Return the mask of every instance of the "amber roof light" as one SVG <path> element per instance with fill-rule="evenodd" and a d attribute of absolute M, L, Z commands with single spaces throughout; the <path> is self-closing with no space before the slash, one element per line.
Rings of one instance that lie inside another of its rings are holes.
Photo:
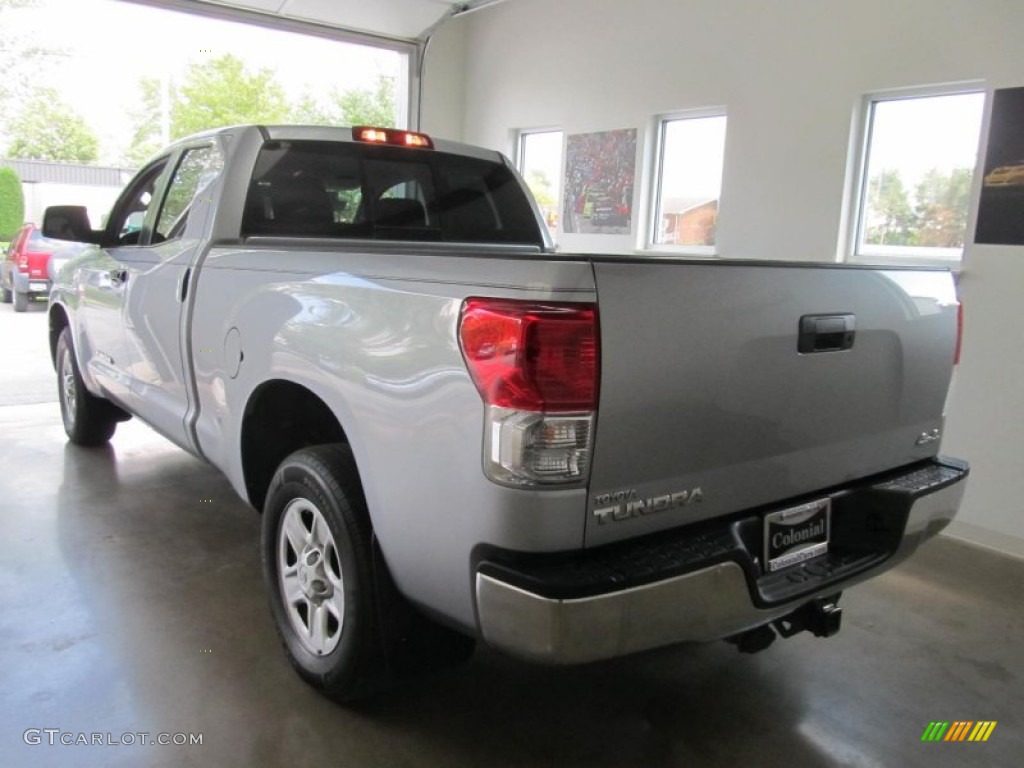
<path fill-rule="evenodd" d="M 432 149 L 434 145 L 430 137 L 425 134 L 402 130 L 364 126 L 357 126 L 352 129 L 353 139 L 361 142 L 393 145 L 414 148 Z"/>

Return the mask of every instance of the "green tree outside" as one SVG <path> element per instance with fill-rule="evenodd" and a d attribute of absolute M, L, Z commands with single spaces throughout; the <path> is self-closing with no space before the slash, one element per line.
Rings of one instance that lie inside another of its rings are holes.
<path fill-rule="evenodd" d="M 24 199 L 21 181 L 14 170 L 8 167 L 0 167 L 0 242 L 7 244 L 24 224 Z"/>
<path fill-rule="evenodd" d="M 138 81 L 139 96 L 137 109 L 130 112 L 129 116 L 134 126 L 134 131 L 130 145 L 124 152 L 121 159 L 124 164 L 130 167 L 139 167 L 164 146 L 161 134 L 161 82 L 155 78 L 144 77 Z M 173 86 L 168 88 L 169 104 L 173 104 L 175 93 Z"/>
<path fill-rule="evenodd" d="M 958 168 L 947 174 L 934 169 L 928 172 L 916 188 L 915 218 L 918 226 L 918 245 L 937 247 L 963 247 L 967 221 L 972 178 L 972 170 L 965 168 Z"/>
<path fill-rule="evenodd" d="M 364 125 L 379 127 L 392 127 L 396 125 L 397 106 L 394 79 L 380 76 L 374 89 L 353 89 L 342 92 L 333 92 L 325 102 L 316 101 L 310 94 L 304 95 L 294 107 L 291 114 L 292 121 L 298 124 L 317 125 L 339 125 L 343 126 Z"/>
<path fill-rule="evenodd" d="M 170 141 L 206 130 L 235 124 L 286 122 L 289 114 L 289 107 L 283 91 L 270 70 L 263 69 L 252 71 L 238 58 L 229 53 L 210 61 L 190 63 L 180 85 L 170 82 L 167 86 L 167 103 Z M 135 127 L 132 142 L 123 157 L 128 165 L 139 165 L 163 147 L 161 120 L 164 107 L 161 82 L 155 78 L 142 78 L 139 82 L 139 108 L 131 114 Z"/>
<path fill-rule="evenodd" d="M 33 97 L 28 101 L 8 127 L 10 138 L 7 153 L 9 157 L 71 163 L 88 164 L 96 161 L 99 153 L 99 140 L 87 123 L 62 99 L 54 88 L 37 88 Z"/>
<path fill-rule="evenodd" d="M 899 172 L 894 170 L 885 170 L 869 181 L 868 192 L 868 209 L 876 222 L 867 228 L 865 234 L 865 242 L 875 245 L 913 245 L 915 239 L 913 210 L 908 199 L 908 193 Z"/>
<path fill-rule="evenodd" d="M 336 99 L 340 111 L 340 125 L 367 125 L 379 127 L 395 127 L 396 121 L 395 81 L 390 78 L 380 77 L 376 88 L 372 90 L 356 89 L 345 91 Z"/>
<path fill-rule="evenodd" d="M 168 82 L 166 95 L 169 112 L 169 139 L 174 140 L 192 133 L 233 124 L 254 123 L 293 123 L 315 125 L 369 125 L 392 127 L 396 124 L 395 81 L 382 76 L 374 89 L 356 89 L 332 94 L 323 102 L 306 93 L 293 106 L 288 103 L 283 90 L 269 70 L 250 71 L 236 56 L 228 54 L 208 62 L 192 62 L 180 85 Z M 127 165 L 139 166 L 164 145 L 161 134 L 162 83 L 153 77 L 139 80 L 139 107 L 131 115 L 135 128 L 133 140 L 122 158 Z"/>
<path fill-rule="evenodd" d="M 27 99 L 32 90 L 32 83 L 39 81 L 40 74 L 46 69 L 48 62 L 45 54 L 51 52 L 36 39 L 17 31 L 19 26 L 15 21 L 19 9 L 32 8 L 38 4 L 37 0 L 0 0 L 0 30 L 4 30 L 0 46 L 0 118 L 0 140 L 8 134 L 7 125 L 9 116 L 17 110 L 17 105 Z"/>
<path fill-rule="evenodd" d="M 213 128 L 244 123 L 277 123 L 287 121 L 290 111 L 284 92 L 269 69 L 250 71 L 240 59 L 229 53 L 206 63 L 195 63 L 190 66 L 180 87 L 174 93 L 170 114 L 170 135 L 172 140 Z"/>
<path fill-rule="evenodd" d="M 526 182 L 539 206 L 543 207 L 556 205 L 556 201 L 551 189 L 551 183 L 546 174 L 542 170 L 534 168 L 525 179 Z"/>
<path fill-rule="evenodd" d="M 871 179 L 868 186 L 867 205 L 868 224 L 865 229 L 864 242 L 869 245 L 887 245 L 954 248 L 963 246 L 968 214 L 973 170 L 966 168 L 958 168 L 948 172 L 931 169 L 915 187 L 913 202 L 902 178 L 897 170 L 886 170 Z"/>

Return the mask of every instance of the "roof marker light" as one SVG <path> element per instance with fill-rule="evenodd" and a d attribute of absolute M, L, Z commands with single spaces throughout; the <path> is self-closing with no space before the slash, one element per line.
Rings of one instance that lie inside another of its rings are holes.
<path fill-rule="evenodd" d="M 387 143 L 388 139 L 386 131 L 380 129 L 368 128 L 356 128 L 357 139 L 365 142 L 382 143 Z"/>
<path fill-rule="evenodd" d="M 429 148 L 431 146 L 430 141 L 427 137 L 418 134 L 406 132 L 404 135 L 404 142 L 406 146 L 425 148 Z"/>
<path fill-rule="evenodd" d="M 364 126 L 357 126 L 352 129 L 353 140 L 369 143 L 387 144 L 412 148 L 433 149 L 433 140 L 425 134 L 401 130 Z"/>

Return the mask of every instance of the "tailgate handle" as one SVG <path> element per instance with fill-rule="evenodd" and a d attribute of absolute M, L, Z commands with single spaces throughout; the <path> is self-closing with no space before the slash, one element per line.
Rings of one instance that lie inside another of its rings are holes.
<path fill-rule="evenodd" d="M 798 352 L 803 354 L 849 350 L 853 347 L 856 334 L 855 326 L 856 320 L 854 314 L 823 314 L 821 315 L 805 315 L 800 318 L 800 329 L 798 345 Z"/>

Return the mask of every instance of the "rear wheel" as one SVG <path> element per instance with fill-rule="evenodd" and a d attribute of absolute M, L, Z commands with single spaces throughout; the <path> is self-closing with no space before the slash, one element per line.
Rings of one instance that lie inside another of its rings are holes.
<path fill-rule="evenodd" d="M 331 444 L 296 451 L 282 462 L 270 485 L 264 509 L 262 531 L 262 562 L 272 611 L 281 639 L 295 669 L 303 679 L 326 695 L 342 702 L 366 693 L 380 676 L 379 632 L 374 609 L 375 592 L 372 568 L 370 526 L 349 447 Z"/>
<path fill-rule="evenodd" d="M 329 698 L 344 702 L 364 697 L 398 678 L 453 665 L 470 658 L 475 641 L 426 619 L 396 591 L 375 541 L 351 448 L 342 444 L 311 447 L 295 452 L 283 461 L 270 484 L 262 521 L 262 563 L 272 611 L 282 642 L 294 667 L 302 678 Z"/>
<path fill-rule="evenodd" d="M 13 294 L 14 312 L 23 312 L 27 311 L 29 301 L 26 293 L 19 292 L 15 290 Z"/>
<path fill-rule="evenodd" d="M 12 299 L 12 291 L 2 279 L 0 276 L 0 302 L 7 304 L 11 303 Z"/>
<path fill-rule="evenodd" d="M 65 432 L 72 443 L 88 446 L 100 445 L 110 440 L 116 428 L 120 413 L 117 408 L 107 401 L 91 394 L 84 385 L 74 353 L 70 329 L 65 327 L 60 333 L 56 349 L 56 363 L 60 405 Z"/>

